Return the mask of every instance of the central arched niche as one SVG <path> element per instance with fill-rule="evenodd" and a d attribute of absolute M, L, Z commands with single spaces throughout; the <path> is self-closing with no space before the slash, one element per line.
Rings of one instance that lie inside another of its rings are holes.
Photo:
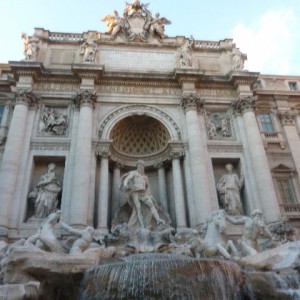
<path fill-rule="evenodd" d="M 164 125 L 155 118 L 145 115 L 132 115 L 121 120 L 115 125 L 110 133 L 110 138 L 112 141 L 112 146 L 115 152 L 128 157 L 144 158 L 158 154 L 164 151 L 168 146 L 170 139 L 170 134 Z"/>

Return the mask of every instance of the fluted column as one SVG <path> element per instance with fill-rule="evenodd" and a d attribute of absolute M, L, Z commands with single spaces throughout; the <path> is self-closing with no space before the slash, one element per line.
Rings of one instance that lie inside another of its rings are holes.
<path fill-rule="evenodd" d="M 206 164 L 207 164 L 207 156 L 205 155 L 206 151 L 204 143 L 201 137 L 200 121 L 199 118 L 204 118 L 200 115 L 198 119 L 197 106 L 200 101 L 200 99 L 197 94 L 188 94 L 183 96 L 182 104 L 185 110 L 186 118 L 186 122 L 188 137 L 188 141 L 190 157 L 190 166 L 192 178 L 191 178 L 193 189 L 193 193 L 195 205 L 195 223 L 190 225 L 195 226 L 204 223 L 208 215 L 211 211 L 211 201 L 208 178 L 208 172 Z"/>
<path fill-rule="evenodd" d="M 15 97 L 15 105 L 10 126 L 2 161 L 0 172 L 0 227 L 7 228 L 9 225 L 10 213 L 15 194 L 15 189 L 23 148 L 24 138 L 26 130 L 26 125 L 28 114 L 29 105 L 33 105 L 38 102 L 38 98 L 33 94 L 31 89 L 23 89 L 13 88 L 12 91 Z"/>
<path fill-rule="evenodd" d="M 5 141 L 7 136 L 8 122 L 9 113 L 11 109 L 11 102 L 9 101 L 10 102 L 6 104 L 4 110 L 1 121 L 0 126 L 0 145 L 4 144 Z"/>
<path fill-rule="evenodd" d="M 291 150 L 295 165 L 298 174 L 300 174 L 300 140 L 298 131 L 296 125 L 297 127 L 297 112 L 289 110 L 287 111 L 280 111 L 278 114 L 279 119 L 280 119 L 284 129 L 290 149 Z"/>
<path fill-rule="evenodd" d="M 165 212 L 168 212 L 168 207 L 167 190 L 166 175 L 165 170 L 165 166 L 163 162 L 162 162 L 154 166 L 157 168 L 158 172 L 159 193 L 160 202 Z"/>
<path fill-rule="evenodd" d="M 120 185 L 121 171 L 121 167 L 122 167 L 120 163 L 116 162 L 114 166 L 113 173 L 112 192 L 112 217 L 113 217 L 120 207 Z"/>
<path fill-rule="evenodd" d="M 97 154 L 101 159 L 100 166 L 100 170 L 98 203 L 98 212 L 97 229 L 104 233 L 108 233 L 107 227 L 108 225 L 109 201 L 109 157 L 110 153 L 109 150 L 111 142 L 100 142 L 98 146 Z"/>
<path fill-rule="evenodd" d="M 246 135 L 249 142 L 249 149 L 250 157 L 254 172 L 256 185 L 260 199 L 261 206 L 265 217 L 268 222 L 277 221 L 280 215 L 280 211 L 274 186 L 267 158 L 256 119 L 254 112 L 255 100 L 252 96 L 243 96 L 237 101 L 233 103 L 233 106 L 237 111 L 242 112 Z"/>
<path fill-rule="evenodd" d="M 75 152 L 74 171 L 72 189 L 72 196 L 70 210 L 70 225 L 77 226 L 87 226 L 90 189 L 90 167 L 92 151 L 92 130 L 93 110 L 96 99 L 96 94 L 92 91 L 85 90 L 78 93 L 78 94 L 75 100 L 76 104 L 80 107 L 77 135 L 77 140 Z"/>
<path fill-rule="evenodd" d="M 180 160 L 183 155 L 183 151 L 174 150 L 171 151 L 172 167 L 173 181 L 174 195 L 175 209 L 176 219 L 177 229 L 187 227 L 186 212 L 184 196 L 184 192 L 183 185 L 181 169 Z"/>

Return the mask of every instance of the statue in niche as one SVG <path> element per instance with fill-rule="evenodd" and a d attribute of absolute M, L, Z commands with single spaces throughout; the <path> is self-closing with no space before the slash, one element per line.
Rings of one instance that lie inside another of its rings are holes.
<path fill-rule="evenodd" d="M 186 40 L 179 50 L 176 56 L 177 62 L 178 67 L 192 67 L 192 49 L 194 44 L 194 40 L 193 39 L 191 40 Z"/>
<path fill-rule="evenodd" d="M 242 256 L 251 256 L 255 255 L 260 252 L 258 241 L 259 238 L 267 238 L 272 241 L 272 235 L 266 226 L 261 210 L 255 210 L 251 213 L 251 217 L 245 216 L 241 216 L 237 217 L 226 215 L 226 219 L 233 224 L 237 225 L 244 224 L 241 243 L 242 251 Z"/>
<path fill-rule="evenodd" d="M 96 42 L 99 38 L 99 34 L 90 32 L 88 35 L 88 37 L 85 42 L 81 45 L 80 50 L 80 55 L 83 55 L 83 62 L 95 62 L 96 54 L 98 50 L 97 47 Z"/>
<path fill-rule="evenodd" d="M 65 134 L 65 132 L 68 126 L 67 117 L 67 115 L 63 113 L 59 114 L 55 112 L 53 108 L 45 107 L 44 111 L 41 117 L 40 130 L 40 132 L 42 132 L 53 135 L 61 135 Z"/>
<path fill-rule="evenodd" d="M 233 215 L 242 215 L 242 206 L 240 194 L 240 191 L 244 184 L 244 176 L 241 174 L 240 179 L 237 174 L 232 172 L 233 170 L 233 165 L 228 163 L 225 167 L 227 174 L 223 175 L 217 184 L 217 189 L 220 195 L 220 199 L 224 209 L 228 214 Z"/>
<path fill-rule="evenodd" d="M 165 225 L 165 221 L 159 217 L 157 209 L 157 204 L 155 200 L 150 191 L 148 179 L 144 172 L 144 162 L 140 160 L 137 164 L 137 170 L 132 171 L 122 176 L 121 181 L 120 187 L 121 191 L 126 192 L 127 196 L 127 200 L 130 205 L 133 209 L 131 216 L 128 223 L 128 226 L 137 226 L 141 228 L 147 228 L 153 216 L 156 221 L 158 226 L 159 224 Z M 151 211 L 146 214 L 143 214 L 143 206 L 146 206 Z"/>
<path fill-rule="evenodd" d="M 208 118 L 206 118 L 207 128 L 208 134 L 210 138 L 215 138 L 217 135 L 217 130 L 216 126 L 214 122 Z"/>
<path fill-rule="evenodd" d="M 239 51 L 239 50 L 235 48 L 233 49 L 232 60 L 232 64 L 233 62 L 232 69 L 235 70 L 243 70 L 244 68 L 244 63 L 247 59 L 247 55 Z"/>
<path fill-rule="evenodd" d="M 34 199 L 34 208 L 35 210 L 33 218 L 43 219 L 46 218 L 53 212 L 57 209 L 58 205 L 58 196 L 61 191 L 61 186 L 56 176 L 55 170 L 56 166 L 54 163 L 48 164 L 48 170 L 45 174 L 41 176 L 40 180 L 34 188 L 33 191 L 29 193 L 28 198 L 30 199 Z"/>
<path fill-rule="evenodd" d="M 124 31 L 126 27 L 125 20 L 125 19 L 120 17 L 117 11 L 114 11 L 114 16 L 108 15 L 101 19 L 103 21 L 107 23 L 107 29 L 108 31 L 111 35 L 111 40 L 115 38 L 115 37 L 119 32 Z"/>
<path fill-rule="evenodd" d="M 36 58 L 38 47 L 38 39 L 34 38 L 30 38 L 26 33 L 22 33 L 21 36 L 21 37 L 23 40 L 24 46 L 24 50 L 25 60 L 35 60 Z"/>

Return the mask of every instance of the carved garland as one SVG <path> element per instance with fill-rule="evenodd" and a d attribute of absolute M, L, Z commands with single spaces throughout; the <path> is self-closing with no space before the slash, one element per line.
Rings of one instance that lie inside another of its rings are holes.
<path fill-rule="evenodd" d="M 297 116 L 297 112 L 293 111 L 285 111 L 281 112 L 278 112 L 278 116 L 281 121 L 283 125 L 294 125 L 296 124 Z"/>

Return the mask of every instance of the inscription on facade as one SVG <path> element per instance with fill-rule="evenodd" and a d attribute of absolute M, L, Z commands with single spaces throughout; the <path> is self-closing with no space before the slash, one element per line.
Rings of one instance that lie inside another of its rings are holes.
<path fill-rule="evenodd" d="M 172 71 L 175 66 L 175 57 L 174 53 L 152 52 L 134 51 L 118 50 L 102 49 L 100 56 L 100 64 L 104 64 L 106 68 L 120 69 L 124 68 L 128 69 L 155 70 L 168 70 Z"/>
<path fill-rule="evenodd" d="M 151 87 L 131 86 L 103 86 L 105 85 L 97 87 L 97 92 L 104 93 L 128 94 L 138 94 L 159 95 L 176 95 L 180 96 L 182 93 L 181 89 L 169 88 L 157 88 Z"/>

